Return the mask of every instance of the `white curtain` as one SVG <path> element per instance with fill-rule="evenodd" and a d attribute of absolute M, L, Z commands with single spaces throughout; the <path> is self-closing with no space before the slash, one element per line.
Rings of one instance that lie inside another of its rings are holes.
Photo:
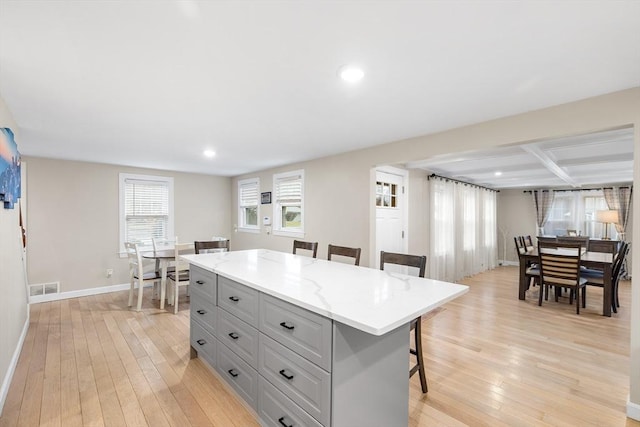
<path fill-rule="evenodd" d="M 430 177 L 430 261 L 429 278 L 453 282 L 496 266 L 497 248 L 496 197 L 495 191 L 451 181 L 437 177 Z"/>

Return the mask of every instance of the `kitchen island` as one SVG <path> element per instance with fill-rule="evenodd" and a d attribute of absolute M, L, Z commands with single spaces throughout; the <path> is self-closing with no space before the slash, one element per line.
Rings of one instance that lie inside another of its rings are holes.
<path fill-rule="evenodd" d="M 202 358 L 223 377 L 256 413 L 263 425 L 278 426 L 405 426 L 408 422 L 408 372 L 409 324 L 411 320 L 463 294 L 468 290 L 466 286 L 267 250 L 253 250 L 184 256 L 191 264 L 191 338 L 192 354 Z"/>

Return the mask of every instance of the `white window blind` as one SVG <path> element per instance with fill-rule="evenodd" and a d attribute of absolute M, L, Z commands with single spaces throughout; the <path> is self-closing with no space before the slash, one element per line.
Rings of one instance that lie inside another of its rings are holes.
<path fill-rule="evenodd" d="M 168 240 L 173 237 L 173 178 L 120 174 L 121 208 L 120 232 L 121 238 L 121 252 L 125 242 L 134 242 L 143 245 L 151 245 L 152 238 Z"/>
<path fill-rule="evenodd" d="M 241 229 L 258 230 L 259 198 L 259 178 L 254 178 L 252 179 L 242 180 L 238 182 L 239 225 Z"/>
<path fill-rule="evenodd" d="M 277 234 L 290 234 L 294 236 L 301 236 L 304 231 L 304 213 L 303 209 L 304 185 L 304 172 L 302 170 L 274 175 L 274 190 L 275 194 L 274 207 L 274 232 Z"/>

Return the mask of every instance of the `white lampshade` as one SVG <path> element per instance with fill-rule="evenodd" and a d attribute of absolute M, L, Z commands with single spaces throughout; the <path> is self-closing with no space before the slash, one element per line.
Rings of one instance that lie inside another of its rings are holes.
<path fill-rule="evenodd" d="M 617 223 L 618 221 L 618 211 L 616 210 L 600 210 L 596 211 L 596 221 L 599 222 L 608 224 L 609 223 Z"/>

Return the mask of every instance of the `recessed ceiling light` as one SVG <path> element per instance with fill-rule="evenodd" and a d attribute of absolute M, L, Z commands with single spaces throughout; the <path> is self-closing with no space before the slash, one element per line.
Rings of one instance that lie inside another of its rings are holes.
<path fill-rule="evenodd" d="M 342 79 L 348 82 L 353 83 L 357 82 L 362 79 L 364 75 L 364 71 L 360 68 L 356 66 L 349 65 L 339 68 L 339 74 Z"/>
<path fill-rule="evenodd" d="M 203 152 L 204 156 L 208 158 L 212 158 L 216 155 L 215 151 L 208 149 Z"/>
<path fill-rule="evenodd" d="M 493 174 L 496 176 L 501 176 L 502 174 L 502 172 L 501 171 L 497 171 Z"/>

